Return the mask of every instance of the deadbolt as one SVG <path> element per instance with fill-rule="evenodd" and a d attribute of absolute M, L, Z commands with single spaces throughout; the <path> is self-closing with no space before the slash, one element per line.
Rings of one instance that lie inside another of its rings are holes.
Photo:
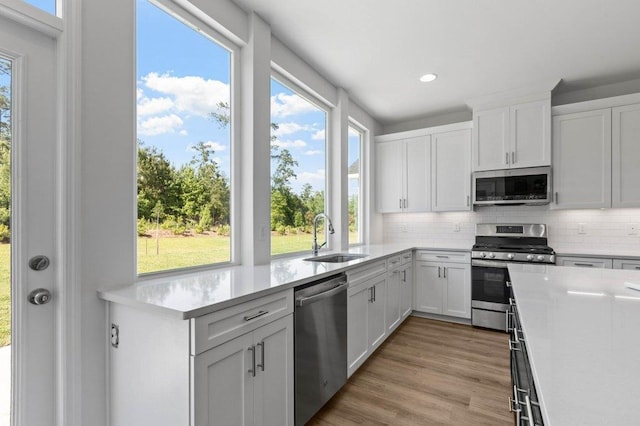
<path fill-rule="evenodd" d="M 32 257 L 29 261 L 29 266 L 32 270 L 37 271 L 41 271 L 47 269 L 50 263 L 50 261 L 48 257 L 43 255 L 39 255 Z"/>
<path fill-rule="evenodd" d="M 31 304 L 38 305 L 42 305 L 48 303 L 51 299 L 51 294 L 49 290 L 43 288 L 39 288 L 29 292 L 28 299 Z"/>

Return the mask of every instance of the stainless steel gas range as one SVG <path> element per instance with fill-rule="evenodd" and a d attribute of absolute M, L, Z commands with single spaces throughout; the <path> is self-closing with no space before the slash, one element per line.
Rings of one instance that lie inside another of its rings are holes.
<path fill-rule="evenodd" d="M 555 264 L 555 252 L 547 244 L 547 227 L 543 224 L 476 224 L 476 242 L 472 250 L 472 325 L 499 330 L 507 331 L 507 309 L 509 305 L 510 292 L 507 265 L 511 263 L 532 263 Z"/>

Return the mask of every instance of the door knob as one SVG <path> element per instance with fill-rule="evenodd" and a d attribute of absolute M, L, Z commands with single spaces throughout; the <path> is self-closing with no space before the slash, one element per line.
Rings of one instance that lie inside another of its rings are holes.
<path fill-rule="evenodd" d="M 28 299 L 31 304 L 38 305 L 42 305 L 48 303 L 51 299 L 51 294 L 49 290 L 43 288 L 39 288 L 29 292 Z"/>

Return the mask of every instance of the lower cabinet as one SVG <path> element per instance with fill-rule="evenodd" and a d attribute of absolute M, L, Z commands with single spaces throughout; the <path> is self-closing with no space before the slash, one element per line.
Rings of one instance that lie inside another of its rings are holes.
<path fill-rule="evenodd" d="M 635 260 L 617 259 L 613 259 L 613 268 L 615 269 L 634 270 L 640 270 L 640 260 Z"/>
<path fill-rule="evenodd" d="M 382 342 L 387 335 L 385 319 L 387 282 L 384 274 L 374 278 L 370 279 L 348 289 L 348 327 L 347 331 L 348 373 L 349 377 L 355 371 Z"/>
<path fill-rule="evenodd" d="M 195 426 L 214 425 L 293 425 L 293 332 L 292 315 L 282 318 L 194 357 L 194 422 Z"/>
<path fill-rule="evenodd" d="M 556 266 L 570 266 L 577 267 L 596 268 L 613 269 L 613 262 L 611 258 L 577 257 L 558 256 L 556 259 Z"/>
<path fill-rule="evenodd" d="M 471 318 L 470 274 L 471 272 L 469 263 L 456 263 L 417 261 L 415 275 L 415 289 L 414 310 L 422 312 L 464 318 Z"/>
<path fill-rule="evenodd" d="M 401 269 L 400 292 L 400 312 L 401 322 L 411 314 L 413 305 L 413 290 L 414 286 L 413 273 L 413 268 L 411 264 L 407 264 Z"/>
<path fill-rule="evenodd" d="M 110 322 L 118 327 L 119 339 L 109 350 L 110 376 L 110 425 L 115 426 L 142 425 L 166 426 L 185 425 L 197 426 L 240 425 L 273 426 L 294 425 L 294 403 L 293 290 L 289 289 L 188 320 L 179 319 L 115 303 L 109 303 Z"/>

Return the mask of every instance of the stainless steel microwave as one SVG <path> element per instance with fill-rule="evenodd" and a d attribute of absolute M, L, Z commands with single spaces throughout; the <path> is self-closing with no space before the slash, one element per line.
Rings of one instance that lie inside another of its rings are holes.
<path fill-rule="evenodd" d="M 511 169 L 475 172 L 473 176 L 473 205 L 536 205 L 547 204 L 551 202 L 551 167 L 535 167 L 531 168 Z"/>

